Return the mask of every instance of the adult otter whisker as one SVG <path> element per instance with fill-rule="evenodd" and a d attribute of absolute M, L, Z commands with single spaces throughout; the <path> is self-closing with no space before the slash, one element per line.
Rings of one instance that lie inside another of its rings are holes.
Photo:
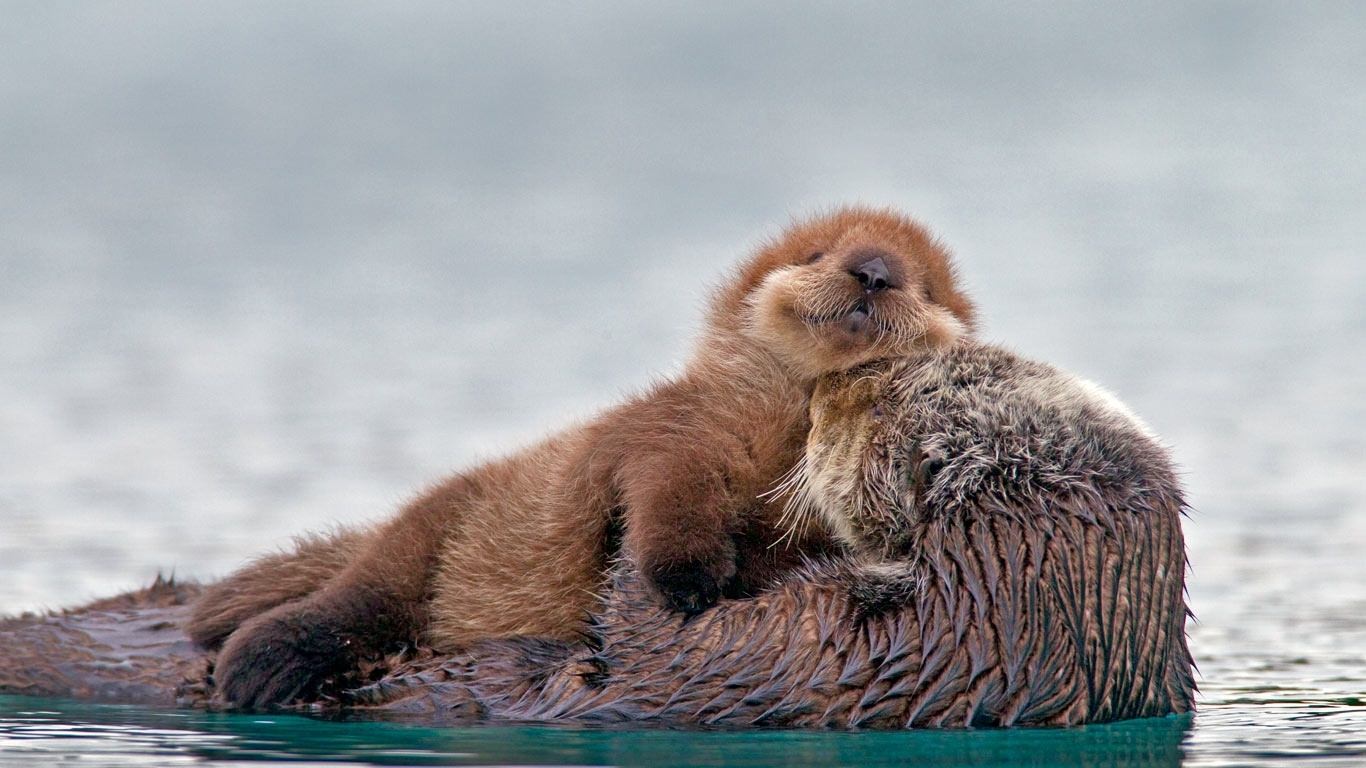
<path fill-rule="evenodd" d="M 775 503 L 781 500 L 783 504 L 783 510 L 776 525 L 782 535 L 769 544 L 769 548 L 774 548 L 781 544 L 787 546 L 802 535 L 808 527 L 814 507 L 810 497 L 811 492 L 806 473 L 807 459 L 804 453 L 788 472 L 769 490 L 760 494 L 760 498 L 769 503 Z"/>

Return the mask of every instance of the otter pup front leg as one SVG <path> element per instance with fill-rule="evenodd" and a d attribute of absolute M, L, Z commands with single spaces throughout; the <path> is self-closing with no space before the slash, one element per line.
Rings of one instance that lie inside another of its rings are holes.
<path fill-rule="evenodd" d="M 624 545 L 651 589 L 669 608 L 694 614 L 714 604 L 737 571 L 737 552 L 733 537 L 738 521 L 738 504 L 732 489 L 735 464 L 717 453 L 706 453 L 704 445 L 675 446 L 679 450 L 634 457 L 623 465 L 620 478 L 625 509 Z"/>

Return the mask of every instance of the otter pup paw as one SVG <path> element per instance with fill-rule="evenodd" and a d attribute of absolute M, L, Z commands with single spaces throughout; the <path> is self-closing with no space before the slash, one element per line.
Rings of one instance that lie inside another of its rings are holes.
<path fill-rule="evenodd" d="M 735 544 L 726 536 L 709 551 L 694 551 L 690 553 L 671 553 L 673 557 L 642 558 L 642 571 L 650 587 L 670 609 L 693 615 L 715 604 L 727 583 L 736 576 L 737 569 Z"/>
<path fill-rule="evenodd" d="M 350 641 L 292 604 L 287 604 L 243 624 L 225 643 L 215 662 L 213 676 L 217 690 L 215 702 L 232 708 L 253 709 L 268 708 L 315 695 L 324 680 L 354 664 Z"/>

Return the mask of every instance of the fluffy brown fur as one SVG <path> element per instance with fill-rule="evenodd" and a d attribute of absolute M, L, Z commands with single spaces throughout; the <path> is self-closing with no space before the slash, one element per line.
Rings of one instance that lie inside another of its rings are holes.
<path fill-rule="evenodd" d="M 267 557 L 209 590 L 189 623 L 190 636 L 209 648 L 224 643 L 216 665 L 219 690 L 226 701 L 252 708 L 286 701 L 312 689 L 319 680 L 398 643 L 420 639 L 446 649 L 482 638 L 527 634 L 569 639 L 580 633 L 596 603 L 618 526 L 626 556 L 639 568 L 650 591 L 673 608 L 695 613 L 726 593 L 742 596 L 794 565 L 801 553 L 821 550 L 824 535 L 813 529 L 787 547 L 774 547 L 776 516 L 760 496 L 800 458 L 808 425 L 807 402 L 816 375 L 946 344 L 971 329 L 974 310 L 956 286 L 948 255 L 917 223 L 891 211 L 848 208 L 795 225 L 746 261 L 714 296 L 700 343 L 682 375 L 524 451 L 450 477 L 408 505 L 396 518 L 372 531 L 304 541 L 296 553 Z"/>

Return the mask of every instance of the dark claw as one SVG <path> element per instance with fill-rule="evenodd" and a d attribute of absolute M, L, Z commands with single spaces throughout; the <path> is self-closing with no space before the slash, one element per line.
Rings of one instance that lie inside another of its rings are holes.
<path fill-rule="evenodd" d="M 691 615 L 696 614 L 715 604 L 737 572 L 736 551 L 733 543 L 728 537 L 720 540 L 711 548 L 700 548 L 687 558 L 669 561 L 646 561 L 643 569 L 652 588 L 669 608 Z"/>
<path fill-rule="evenodd" d="M 652 580 L 656 589 L 671 609 L 690 614 L 698 613 L 715 604 L 721 595 L 723 584 L 721 580 L 707 572 L 701 564 L 691 563 L 656 570 L 652 575 Z"/>

